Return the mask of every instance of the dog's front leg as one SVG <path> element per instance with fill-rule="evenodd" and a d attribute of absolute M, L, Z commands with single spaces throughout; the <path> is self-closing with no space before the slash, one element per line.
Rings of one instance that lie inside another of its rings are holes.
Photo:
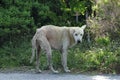
<path fill-rule="evenodd" d="M 65 72 L 70 72 L 70 71 L 67 66 L 67 53 L 68 55 L 67 49 L 63 49 L 61 58 L 62 60 L 62 64 Z"/>

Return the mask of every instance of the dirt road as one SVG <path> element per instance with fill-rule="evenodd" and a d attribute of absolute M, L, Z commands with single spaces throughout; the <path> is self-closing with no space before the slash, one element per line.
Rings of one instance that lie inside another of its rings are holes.
<path fill-rule="evenodd" d="M 82 74 L 78 74 L 64 73 L 57 74 L 49 73 L 42 73 L 38 74 L 34 73 L 19 73 L 15 72 L 13 73 L 0 73 L 0 80 L 120 80 L 120 75 L 92 75 L 88 74 L 90 75 Z"/>

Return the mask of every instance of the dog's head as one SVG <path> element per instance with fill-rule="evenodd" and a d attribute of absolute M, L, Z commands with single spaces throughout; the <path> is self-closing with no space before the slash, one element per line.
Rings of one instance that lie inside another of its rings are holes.
<path fill-rule="evenodd" d="M 72 32 L 74 38 L 76 43 L 78 43 L 82 42 L 82 39 L 84 34 L 84 30 L 86 27 L 86 25 L 81 26 L 83 27 L 75 27 Z"/>

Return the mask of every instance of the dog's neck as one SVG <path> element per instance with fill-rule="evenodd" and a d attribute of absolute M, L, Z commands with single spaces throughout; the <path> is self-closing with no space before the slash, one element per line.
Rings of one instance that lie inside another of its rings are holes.
<path fill-rule="evenodd" d="M 71 47 L 75 45 L 76 43 L 75 42 L 75 38 L 74 40 L 73 34 L 70 33 L 70 29 L 68 32 L 68 34 L 70 37 L 69 41 L 70 40 L 69 42 Z"/>

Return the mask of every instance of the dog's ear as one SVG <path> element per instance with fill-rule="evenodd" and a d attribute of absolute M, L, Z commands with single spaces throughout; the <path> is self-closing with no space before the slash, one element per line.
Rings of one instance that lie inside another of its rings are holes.
<path fill-rule="evenodd" d="M 86 27 L 86 25 L 82 25 L 84 26 L 80 27 L 84 30 Z"/>

